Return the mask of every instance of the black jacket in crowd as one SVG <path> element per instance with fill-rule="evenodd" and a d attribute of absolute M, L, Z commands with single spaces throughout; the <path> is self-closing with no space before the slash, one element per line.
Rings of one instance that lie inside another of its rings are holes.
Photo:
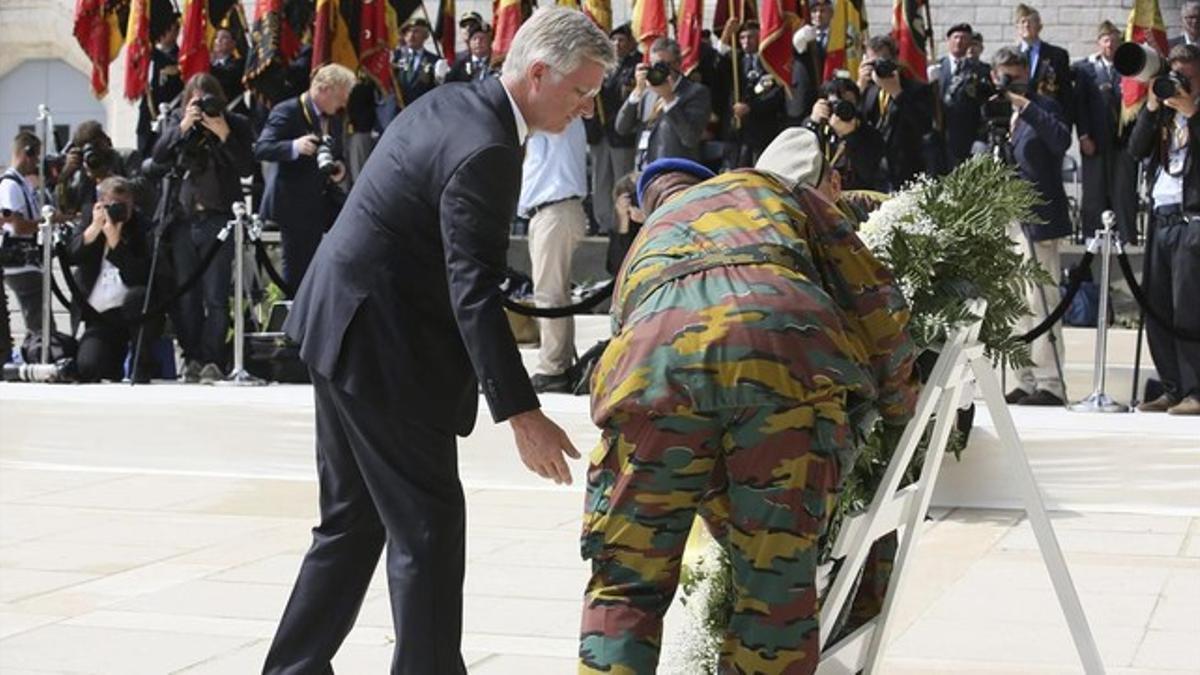
<path fill-rule="evenodd" d="M 229 213 L 233 202 L 242 200 L 241 178 L 252 175 L 254 168 L 254 157 L 251 150 L 254 140 L 249 121 L 244 117 L 235 113 L 223 113 L 231 131 L 224 142 L 196 123 L 187 138 L 181 133 L 180 124 L 183 109 L 176 109 L 170 116 L 165 130 L 160 136 L 153 149 L 153 159 L 160 164 L 168 164 L 182 158 L 187 169 L 183 182 L 193 180 L 201 172 L 216 171 L 220 188 L 220 212 Z"/>
<path fill-rule="evenodd" d="M 1071 67 L 1069 54 L 1064 48 L 1042 41 L 1039 50 L 1038 60 L 1036 69 L 1030 71 L 1030 89 L 1040 95 L 1052 98 L 1056 101 L 1069 128 L 1073 121 L 1075 109 Z"/>
<path fill-rule="evenodd" d="M 985 140 L 982 115 L 982 107 L 985 102 L 987 89 L 985 84 L 990 82 L 990 67 L 976 59 L 962 59 L 958 74 L 953 74 L 950 56 L 945 56 L 939 61 L 940 67 L 939 93 L 942 99 L 943 126 L 945 138 L 946 169 L 953 169 L 970 157 L 973 144 L 977 141 Z"/>
<path fill-rule="evenodd" d="M 712 99 L 720 124 L 721 136 L 724 140 L 744 144 L 756 155 L 762 152 L 781 130 L 784 124 L 785 106 L 785 84 L 774 79 L 766 70 L 760 58 L 749 59 L 743 51 L 737 51 L 737 66 L 739 73 L 739 97 L 735 101 L 732 83 L 734 63 L 732 52 L 721 56 L 717 66 L 717 88 L 712 91 Z M 738 129 L 734 129 L 732 107 L 737 101 L 747 104 L 751 109 Z"/>
<path fill-rule="evenodd" d="M 149 281 L 151 266 L 151 251 L 147 234 L 150 226 L 135 209 L 133 215 L 122 227 L 120 243 L 107 253 L 107 259 L 119 270 L 122 281 L 128 288 L 145 287 Z M 68 263 L 74 266 L 74 278 L 82 293 L 81 297 L 73 298 L 71 313 L 73 324 L 84 319 L 81 302 L 89 297 L 99 277 L 102 261 L 105 257 L 106 239 L 103 233 L 98 236 L 89 244 L 84 244 L 84 228 L 80 228 L 68 243 L 65 255 Z"/>
<path fill-rule="evenodd" d="M 926 136 L 932 128 L 932 101 L 929 86 L 901 74 L 901 93 L 889 102 L 886 112 L 880 112 L 880 88 L 873 82 L 867 86 L 860 104 L 860 112 L 864 121 L 878 128 L 884 142 L 884 154 L 887 164 L 886 176 L 890 184 L 890 189 L 896 190 L 925 170 L 923 155 L 923 144 Z"/>
<path fill-rule="evenodd" d="M 292 140 L 310 134 L 322 137 L 322 126 L 306 93 L 280 103 L 273 108 L 262 131 L 252 147 L 255 160 L 277 162 L 276 172 L 266 185 L 260 210 L 263 219 L 273 221 L 285 228 L 297 228 L 304 227 L 321 232 L 329 229 L 338 215 L 343 195 L 334 192 L 341 190 L 319 171 L 316 156 L 293 156 Z M 328 134 L 332 140 L 331 150 L 334 158 L 340 160 L 343 156 L 342 142 L 344 121 L 339 114 L 328 118 Z"/>
<path fill-rule="evenodd" d="M 1128 150 L 1135 159 L 1151 159 L 1149 175 L 1153 181 L 1157 178 L 1167 145 L 1165 135 L 1169 129 L 1168 121 L 1173 119 L 1174 111 L 1162 106 L 1159 112 L 1151 112 L 1145 107 L 1140 111 L 1130 136 Z M 1190 214 L 1200 214 L 1200 163 L 1197 159 L 1195 150 L 1200 134 L 1200 112 L 1190 118 L 1188 122 L 1190 141 L 1185 157 L 1183 180 L 1183 210 Z"/>
<path fill-rule="evenodd" d="M 1030 93 L 1030 102 L 1021 113 L 1010 140 L 1013 157 L 1019 174 L 1035 186 L 1044 202 L 1032 208 L 1040 223 L 1023 223 L 1025 230 L 1033 241 L 1041 241 L 1070 236 L 1071 226 L 1068 203 L 1062 180 L 1062 161 L 1071 144 L 1070 126 L 1056 101 L 1047 97 Z"/>
<path fill-rule="evenodd" d="M 1095 142 L 1099 154 L 1107 153 L 1127 138 L 1129 127 L 1122 132 L 1120 120 L 1121 102 L 1120 76 L 1113 68 L 1106 78 L 1100 65 L 1089 58 L 1076 62 L 1072 67 L 1073 80 L 1074 120 L 1079 137 L 1087 136 Z"/>
<path fill-rule="evenodd" d="M 638 64 L 642 62 L 642 53 L 635 49 L 622 60 L 612 72 L 607 75 L 603 81 L 598 97 L 596 113 L 590 118 L 585 119 L 588 144 L 596 144 L 605 139 L 611 147 L 630 148 L 636 144 L 637 138 L 635 134 L 619 134 L 615 128 L 617 114 L 635 86 L 635 72 Z"/>

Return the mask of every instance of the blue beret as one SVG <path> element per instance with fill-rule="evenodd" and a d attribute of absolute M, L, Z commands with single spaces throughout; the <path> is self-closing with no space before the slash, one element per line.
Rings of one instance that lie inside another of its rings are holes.
<path fill-rule="evenodd" d="M 645 190 L 654 179 L 665 173 L 676 172 L 681 172 L 693 175 L 703 181 L 715 176 L 716 174 L 708 168 L 692 160 L 681 158 L 661 158 L 652 162 L 644 168 L 638 179 L 636 189 L 638 205 L 642 205 Z"/>

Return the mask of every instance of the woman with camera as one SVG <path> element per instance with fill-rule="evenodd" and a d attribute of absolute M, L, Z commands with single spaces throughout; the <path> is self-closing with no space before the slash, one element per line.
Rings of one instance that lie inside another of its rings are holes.
<path fill-rule="evenodd" d="M 151 255 L 146 235 L 149 228 L 134 208 L 134 190 L 129 181 L 120 177 L 109 177 L 100 182 L 88 225 L 73 236 L 66 250 L 67 261 L 73 266 L 76 282 L 82 293 L 76 297 L 72 307 L 73 322 L 83 321 L 84 331 L 79 341 L 76 363 L 80 382 L 117 381 L 122 380 L 124 358 L 138 332 L 138 326 L 128 323 L 142 311 L 151 265 Z M 149 381 L 148 350 L 142 348 L 142 362 L 132 375 L 135 381 Z M 161 332 L 161 320 L 147 323 L 142 337 L 144 346 Z"/>
<path fill-rule="evenodd" d="M 814 103 L 809 119 L 804 126 L 816 132 L 824 145 L 833 165 L 840 172 L 842 189 L 886 191 L 887 179 L 882 170 L 884 143 L 880 132 L 872 125 L 863 123 L 858 111 L 860 103 L 860 90 L 852 80 L 842 77 L 835 77 L 821 86 L 819 99 Z"/>
<path fill-rule="evenodd" d="M 218 233 L 232 217 L 232 204 L 243 199 L 240 178 L 251 176 L 254 166 L 252 151 L 253 136 L 249 122 L 243 116 L 226 111 L 226 98 L 217 80 L 207 72 L 192 77 L 185 86 L 180 99 L 185 105 L 170 114 L 166 127 L 154 148 L 154 160 L 161 164 L 174 164 L 182 170 L 179 197 L 180 212 L 169 231 L 174 266 L 180 283 L 200 266 L 203 255 L 214 242 Z M 183 353 L 184 363 L 182 379 L 187 382 L 211 383 L 222 378 L 226 359 L 226 335 L 228 331 L 231 266 L 234 253 L 232 244 L 225 242 L 201 278 L 199 287 L 184 294 L 172 316 Z"/>

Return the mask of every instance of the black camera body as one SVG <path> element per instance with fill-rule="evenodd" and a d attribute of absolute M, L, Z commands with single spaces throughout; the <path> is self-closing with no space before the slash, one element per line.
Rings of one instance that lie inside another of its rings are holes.
<path fill-rule="evenodd" d="M 216 117 L 221 115 L 223 111 L 223 106 L 220 100 L 215 96 L 211 94 L 205 94 L 198 100 L 197 104 L 204 115 L 210 117 Z"/>
<path fill-rule="evenodd" d="M 852 102 L 839 98 L 831 101 L 832 106 L 832 114 L 844 122 L 852 122 L 857 116 L 857 110 Z"/>
<path fill-rule="evenodd" d="M 881 78 L 889 78 L 895 75 L 898 70 L 898 66 L 897 62 L 889 58 L 878 58 L 873 63 L 873 69 L 876 75 Z"/>
<path fill-rule="evenodd" d="M 670 65 L 664 62 L 658 62 L 649 66 L 646 75 L 647 82 L 652 86 L 660 86 L 668 80 L 671 74 L 671 69 Z"/>
<path fill-rule="evenodd" d="M 1180 73 L 1172 70 L 1155 78 L 1152 82 L 1151 87 L 1154 94 L 1160 101 L 1174 97 L 1180 93 L 1191 94 L 1191 88 L 1189 80 Z"/>
<path fill-rule="evenodd" d="M 0 231 L 0 266 L 7 267 L 20 267 L 32 265 L 40 265 L 42 258 L 42 250 L 35 236 L 22 236 L 13 234 L 6 231 Z"/>
<path fill-rule="evenodd" d="M 321 138 L 315 154 L 318 169 L 320 173 L 326 176 L 333 174 L 336 170 L 336 160 L 332 151 L 333 138 L 329 135 L 324 135 Z"/>
<path fill-rule="evenodd" d="M 104 208 L 109 221 L 115 223 L 124 223 L 130 218 L 131 212 L 127 204 L 120 202 L 114 202 L 105 205 Z"/>

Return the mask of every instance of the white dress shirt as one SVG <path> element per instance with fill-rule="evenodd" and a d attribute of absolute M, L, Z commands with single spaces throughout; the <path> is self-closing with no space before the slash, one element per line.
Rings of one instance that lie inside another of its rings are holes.
<path fill-rule="evenodd" d="M 567 199 L 584 197 L 587 193 L 586 156 L 587 150 L 586 132 L 582 119 L 577 118 L 560 134 L 538 132 L 529 136 L 522 172 L 522 185 L 518 213 L 527 217 L 534 208 Z"/>

